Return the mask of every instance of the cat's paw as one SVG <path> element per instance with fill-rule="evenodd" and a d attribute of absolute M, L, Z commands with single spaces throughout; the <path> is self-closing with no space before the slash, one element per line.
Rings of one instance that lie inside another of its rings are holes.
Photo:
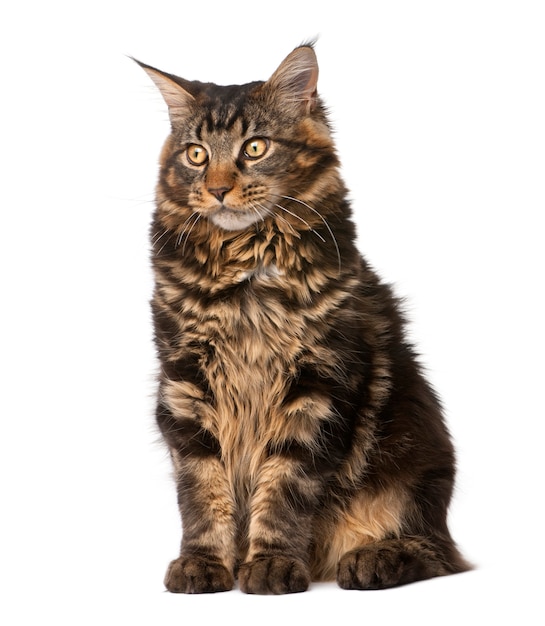
<path fill-rule="evenodd" d="M 429 563 L 416 552 L 410 549 L 406 549 L 402 542 L 393 541 L 369 545 L 345 554 L 340 560 L 337 571 L 337 581 L 340 587 L 346 589 L 382 589 L 405 584 L 444 573 L 433 560 Z"/>
<path fill-rule="evenodd" d="M 171 562 L 165 577 L 164 584 L 168 591 L 175 593 L 211 593 L 231 590 L 235 583 L 232 575 L 221 563 L 206 558 L 194 556 L 183 556 Z"/>
<path fill-rule="evenodd" d="M 302 592 L 307 590 L 310 582 L 310 574 L 307 566 L 298 559 L 280 556 L 263 556 L 246 563 L 241 566 L 238 574 L 240 587 L 243 592 L 251 594 L 282 594 Z"/>
<path fill-rule="evenodd" d="M 398 585 L 403 569 L 403 563 L 400 553 L 367 547 L 344 554 L 340 561 L 337 572 L 337 582 L 342 589 L 379 589 Z"/>

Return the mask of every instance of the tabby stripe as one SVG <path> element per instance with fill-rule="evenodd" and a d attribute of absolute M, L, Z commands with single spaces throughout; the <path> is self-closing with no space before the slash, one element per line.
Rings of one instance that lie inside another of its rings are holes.
<path fill-rule="evenodd" d="M 212 111 L 208 110 L 206 114 L 205 120 L 206 126 L 208 132 L 212 132 L 213 131 L 215 127 L 215 123 L 212 115 Z"/>
<path fill-rule="evenodd" d="M 157 423 L 163 435 L 170 446 L 179 452 L 184 457 L 190 456 L 199 458 L 212 456 L 219 457 L 221 451 L 220 444 L 214 436 L 193 419 L 185 418 L 175 418 L 168 408 L 159 405 L 157 413 Z"/>
<path fill-rule="evenodd" d="M 197 136 L 198 141 L 202 141 L 202 133 L 204 122 L 204 120 L 201 120 L 201 121 L 197 126 L 195 130 L 196 138 Z"/>
<path fill-rule="evenodd" d="M 229 129 L 230 131 L 238 119 L 242 116 L 242 110 L 240 106 L 235 109 L 230 117 L 225 120 L 223 128 L 228 131 Z"/>

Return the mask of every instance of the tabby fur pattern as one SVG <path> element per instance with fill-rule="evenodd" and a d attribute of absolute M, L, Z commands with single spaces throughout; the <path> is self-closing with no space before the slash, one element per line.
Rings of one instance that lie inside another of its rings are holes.
<path fill-rule="evenodd" d="M 355 247 L 355 228 L 326 114 L 317 92 L 318 65 L 312 45 L 301 45 L 286 58 L 268 81 L 229 87 L 186 80 L 140 63 L 164 96 L 170 114 L 171 132 L 162 150 L 155 211 L 151 232 L 155 288 L 152 302 L 157 350 L 161 366 L 156 420 L 172 456 L 183 528 L 181 554 L 169 566 L 164 584 L 171 592 L 198 593 L 231 590 L 237 582 L 243 593 L 278 594 L 305 591 L 311 581 L 336 580 L 343 589 L 385 588 L 468 569 L 449 534 L 446 520 L 455 472 L 454 454 L 438 400 L 422 374 L 413 350 L 404 337 L 404 320 L 391 289 L 382 283 Z"/>

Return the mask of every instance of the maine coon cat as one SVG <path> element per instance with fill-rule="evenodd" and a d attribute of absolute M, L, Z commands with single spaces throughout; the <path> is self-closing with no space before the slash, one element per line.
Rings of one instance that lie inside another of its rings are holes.
<path fill-rule="evenodd" d="M 307 44 L 294 49 L 267 81 L 229 87 L 186 80 L 142 64 L 168 105 L 172 130 L 162 150 L 155 212 L 151 232 L 155 289 L 152 302 L 156 343 L 161 368 L 156 419 L 172 456 L 183 528 L 180 556 L 169 565 L 164 583 L 169 591 L 191 593 L 226 591 L 234 587 L 236 578 L 242 592 L 279 594 L 305 591 L 311 580 L 334 580 L 344 589 L 385 588 L 468 569 L 449 534 L 446 518 L 455 473 L 454 452 L 436 396 L 423 377 L 413 350 L 404 337 L 404 320 L 391 289 L 382 283 L 354 246 L 355 229 L 325 111 L 317 93 L 318 67 L 313 47 Z"/>

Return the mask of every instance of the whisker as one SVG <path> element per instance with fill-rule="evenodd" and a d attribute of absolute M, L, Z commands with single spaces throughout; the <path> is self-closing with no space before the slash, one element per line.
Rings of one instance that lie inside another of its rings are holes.
<path fill-rule="evenodd" d="M 153 237 L 152 238 L 152 243 L 154 244 L 158 243 L 161 238 L 165 236 L 168 232 L 170 232 L 168 228 L 165 228 L 161 234 L 155 233 Z"/>
<path fill-rule="evenodd" d="M 295 235 L 296 231 L 293 226 L 288 220 L 278 213 L 275 217 L 276 217 L 276 219 L 280 220 L 290 228 Z M 267 211 L 267 209 L 265 206 L 258 203 L 260 207 L 261 208 L 265 211 Z M 280 209 L 285 210 L 284 208 L 279 205 L 275 205 Z M 295 217 L 299 217 L 297 216 L 295 215 Z"/>
<path fill-rule="evenodd" d="M 152 239 L 152 243 L 154 247 L 166 234 L 167 234 L 171 232 L 167 227 L 159 236 L 155 235 Z M 170 239 L 170 237 L 167 237 L 160 249 L 155 253 L 157 257 L 158 256 L 160 255 L 162 251 L 165 247 Z"/>
<path fill-rule="evenodd" d="M 182 229 L 175 241 L 175 248 L 177 248 L 181 243 L 184 237 L 189 235 L 192 229 L 200 217 L 197 213 L 193 212 L 184 222 L 182 225 Z M 169 233 L 174 234 L 168 227 L 163 232 L 155 234 L 152 238 L 152 244 L 155 246 L 163 237 Z M 169 235 L 161 247 L 155 254 L 155 256 L 159 256 L 171 238 Z M 175 213 L 175 209 L 171 209 L 166 215 L 171 215 Z M 192 225 L 188 232 L 189 225 L 194 218 L 196 218 L 195 222 Z"/>
<path fill-rule="evenodd" d="M 278 194 L 270 194 L 284 199 L 299 203 L 317 215 L 323 223 L 327 229 L 335 248 L 338 261 L 338 273 L 341 274 L 342 262 L 340 250 L 338 243 L 332 229 L 327 221 L 319 211 L 305 202 L 295 197 Z M 315 234 L 325 243 L 325 239 L 315 230 L 311 228 L 309 224 L 300 216 L 288 210 L 283 206 L 276 204 L 274 205 L 295 217 L 308 226 L 311 231 Z"/>
<path fill-rule="evenodd" d="M 193 229 L 199 221 L 202 216 L 198 213 L 193 213 L 190 217 L 186 222 L 194 217 L 196 218 L 191 225 L 190 229 L 185 228 L 182 232 L 179 239 L 180 244 L 185 233 L 185 238 L 184 243 L 182 249 L 182 256 L 186 255 L 185 254 L 185 250 L 187 242 L 190 236 Z"/>
<path fill-rule="evenodd" d="M 277 219 L 279 220 L 291 229 L 291 231 L 295 234 L 297 234 L 297 232 L 291 223 L 282 215 L 277 215 L 276 218 Z"/>
<path fill-rule="evenodd" d="M 334 234 L 329 224 L 326 219 L 322 216 L 320 212 L 305 202 L 297 198 L 285 195 L 282 195 L 281 197 L 298 203 L 304 206 L 310 210 L 318 216 L 321 220 L 327 229 L 335 246 L 338 260 L 338 270 L 340 275 L 342 264 L 340 250 L 338 243 Z"/>
<path fill-rule="evenodd" d="M 264 219 L 267 213 L 267 210 L 265 206 L 256 201 L 252 201 L 248 204 L 252 210 L 259 218 L 261 222 L 264 222 Z M 258 210 L 262 208 L 262 211 Z"/>
<path fill-rule="evenodd" d="M 283 206 L 276 203 L 273 205 L 290 215 L 294 217 L 300 221 L 307 226 L 310 231 L 318 237 L 321 241 L 325 243 L 325 239 L 314 229 L 310 225 L 305 219 L 295 213 L 290 211 Z M 288 220 L 283 220 L 286 221 Z"/>
<path fill-rule="evenodd" d="M 198 213 L 194 212 L 184 221 L 182 225 L 182 229 L 179 235 L 178 236 L 176 246 L 180 245 L 184 235 L 185 235 L 190 222 L 195 218 L 198 217 Z"/>

